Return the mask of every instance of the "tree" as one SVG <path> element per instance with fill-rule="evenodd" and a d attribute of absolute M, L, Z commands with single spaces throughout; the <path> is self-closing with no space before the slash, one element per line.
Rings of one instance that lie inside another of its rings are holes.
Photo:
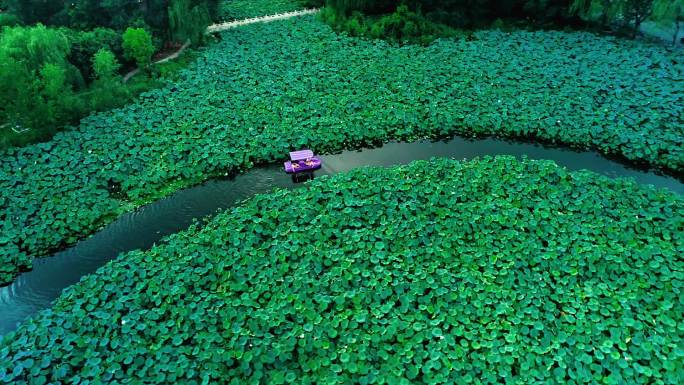
<path fill-rule="evenodd" d="M 52 0 L 48 1 L 42 0 L 6 0 L 5 5 L 10 13 L 17 15 L 25 24 L 34 24 L 39 22 L 46 24 L 54 24 L 59 23 L 63 15 L 65 8 L 68 3 L 63 0 Z"/>
<path fill-rule="evenodd" d="M 189 40 L 195 43 L 201 42 L 205 34 L 206 28 L 211 22 L 211 17 L 208 9 L 206 5 L 202 3 L 191 8 L 191 4 L 190 0 L 173 0 L 168 9 L 169 29 L 171 39 L 177 41 L 184 41 Z"/>
<path fill-rule="evenodd" d="M 68 40 L 63 34 L 56 30 L 47 28 L 40 24 L 33 27 L 18 27 L 6 28 L 0 36 L 0 55 L 4 55 L 23 64 L 28 72 L 34 73 L 42 68 L 45 63 L 61 65 L 65 65 L 67 62 L 66 58 L 70 48 Z"/>
<path fill-rule="evenodd" d="M 672 40 L 673 46 L 677 44 L 676 40 L 679 34 L 681 28 L 681 24 L 684 23 L 684 0 L 656 0 L 656 1 L 653 7 L 653 13 L 652 17 L 654 21 L 662 25 L 674 24 L 674 30 Z"/>
<path fill-rule="evenodd" d="M 119 60 L 123 60 L 122 34 L 114 30 L 105 28 L 96 28 L 92 30 L 85 31 L 81 31 L 69 28 L 60 28 L 59 30 L 66 35 L 69 40 L 71 46 L 71 50 L 68 57 L 69 62 L 78 68 L 84 80 L 89 84 L 95 77 L 92 68 L 92 58 L 100 49 L 105 48 L 113 52 Z"/>
<path fill-rule="evenodd" d="M 151 35 L 145 30 L 141 28 L 128 28 L 123 35 L 123 45 L 125 57 L 131 60 L 134 60 L 140 68 L 145 68 L 150 64 L 152 55 L 155 51 Z"/>
<path fill-rule="evenodd" d="M 653 6 L 654 0 L 624 0 L 619 2 L 623 16 L 632 24 L 632 37 L 635 38 L 643 21 L 650 17 L 653 11 Z"/>
<path fill-rule="evenodd" d="M 74 105 L 73 90 L 66 82 L 66 69 L 62 66 L 50 63 L 46 63 L 39 71 L 40 75 L 37 86 L 38 86 L 36 97 L 36 104 L 45 112 L 44 121 L 40 124 L 46 124 L 51 127 L 56 127 L 63 124 L 71 119 Z"/>
<path fill-rule="evenodd" d="M 120 66 L 116 59 L 115 55 L 108 49 L 102 48 L 98 52 L 94 54 L 92 61 L 93 71 L 97 80 L 103 80 L 110 79 L 114 78 Z"/>
<path fill-rule="evenodd" d="M 0 87 L 0 103 L 3 107 L 0 111 L 0 118 L 13 124 L 28 128 L 33 128 L 62 123 L 70 118 L 70 113 L 60 110 L 72 92 L 71 87 L 67 82 L 67 75 L 72 68 L 66 59 L 70 48 L 67 38 L 59 32 L 41 25 L 33 27 L 19 27 L 5 28 L 0 37 Z"/>
<path fill-rule="evenodd" d="M 91 110 L 105 110 L 123 104 L 130 96 L 128 90 L 122 83 L 120 78 L 117 73 L 120 66 L 114 54 L 110 51 L 103 48 L 96 53 L 92 59 L 93 72 L 94 72 L 96 79 L 91 86 L 89 91 L 87 92 Z"/>
<path fill-rule="evenodd" d="M 20 19 L 17 15 L 3 11 L 2 5 L 0 3 L 0 29 L 5 26 L 11 26 L 9 27 L 20 25 L 22 24 Z"/>
<path fill-rule="evenodd" d="M 630 26 L 632 30 L 632 37 L 636 37 L 642 23 L 652 15 L 654 11 L 654 0 L 574 0 L 571 6 L 571 10 L 576 12 L 585 19 L 592 20 L 596 20 L 596 15 L 600 15 L 601 25 L 608 25 L 609 23 L 622 20 L 627 22 Z M 655 0 L 665 2 L 682 1 L 680 0 Z"/>

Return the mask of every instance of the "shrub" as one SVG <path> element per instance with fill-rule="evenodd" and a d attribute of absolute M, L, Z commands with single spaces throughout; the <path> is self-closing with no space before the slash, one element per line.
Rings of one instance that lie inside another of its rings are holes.
<path fill-rule="evenodd" d="M 442 24 L 435 23 L 427 19 L 417 12 L 413 12 L 405 5 L 400 5 L 393 13 L 377 17 L 368 17 L 357 11 L 351 12 L 350 17 L 331 8 L 325 8 L 321 14 L 322 19 L 339 31 L 344 31 L 353 36 L 367 36 L 402 43 L 410 43 L 427 44 L 440 37 L 451 37 L 459 35 L 456 31 Z"/>
<path fill-rule="evenodd" d="M 125 57 L 135 61 L 140 68 L 145 68 L 150 64 L 152 55 L 155 51 L 151 36 L 144 28 L 128 28 L 123 35 L 123 48 Z"/>

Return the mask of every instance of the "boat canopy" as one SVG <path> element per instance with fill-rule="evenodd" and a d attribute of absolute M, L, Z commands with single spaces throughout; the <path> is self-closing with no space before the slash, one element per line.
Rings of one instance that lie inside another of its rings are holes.
<path fill-rule="evenodd" d="M 289 152 L 291 161 L 294 161 L 305 160 L 309 158 L 312 158 L 314 155 L 313 151 L 309 150 L 301 150 L 299 151 Z"/>

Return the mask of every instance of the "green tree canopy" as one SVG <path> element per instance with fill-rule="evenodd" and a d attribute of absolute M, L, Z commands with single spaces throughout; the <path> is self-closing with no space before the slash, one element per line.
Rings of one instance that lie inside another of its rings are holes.
<path fill-rule="evenodd" d="M 26 67 L 27 71 L 34 72 L 40 69 L 43 65 L 48 63 L 52 64 L 63 65 L 67 62 L 67 56 L 70 49 L 70 45 L 66 36 L 57 30 L 47 28 L 40 24 L 33 27 L 20 27 L 6 28 L 0 36 L 0 58 L 17 61 Z"/>
<path fill-rule="evenodd" d="M 68 39 L 57 30 L 38 25 L 33 27 L 19 27 L 5 28 L 0 36 L 0 106 L 0 118 L 11 125 L 29 128 L 45 125 L 59 125 L 71 120 L 73 111 L 79 108 L 72 100 L 73 95 L 69 79 L 70 75 L 78 71 L 66 60 L 70 47 Z"/>
<path fill-rule="evenodd" d="M 116 59 L 115 55 L 108 49 L 102 48 L 95 54 L 92 60 L 93 64 L 93 71 L 95 74 L 96 78 L 100 80 L 105 79 L 109 79 L 114 77 L 120 66 Z"/>
<path fill-rule="evenodd" d="M 681 24 L 684 23 L 684 0 L 656 0 L 653 7 L 653 13 L 652 18 L 658 23 L 662 25 L 673 25 L 672 45 L 676 45 L 676 40 L 679 34 L 681 28 Z"/>
<path fill-rule="evenodd" d="M 211 18 L 209 10 L 206 5 L 202 3 L 193 6 L 191 0 L 173 0 L 168 9 L 170 39 L 177 41 L 184 41 L 189 40 L 196 43 L 202 40 L 204 36 L 206 28 L 211 22 Z"/>
<path fill-rule="evenodd" d="M 147 31 L 142 28 L 128 28 L 123 35 L 123 47 L 126 58 L 133 60 L 142 68 L 146 67 L 150 64 L 152 55 L 154 52 L 154 47 L 151 36 Z"/>
<path fill-rule="evenodd" d="M 4 5 L 10 12 L 18 16 L 26 24 L 32 24 L 40 22 L 46 24 L 55 24 L 64 21 L 65 13 L 66 8 L 70 2 L 66 2 L 63 0 L 5 0 Z"/>

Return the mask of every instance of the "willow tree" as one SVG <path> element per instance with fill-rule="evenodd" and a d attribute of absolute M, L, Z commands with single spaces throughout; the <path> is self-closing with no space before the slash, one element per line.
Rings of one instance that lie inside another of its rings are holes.
<path fill-rule="evenodd" d="M 654 0 L 574 0 L 570 7 L 571 10 L 585 19 L 599 21 L 603 25 L 608 25 L 614 22 L 623 22 L 627 24 L 631 27 L 633 37 L 635 37 L 639 30 L 642 23 L 647 19 L 652 16 L 654 9 Z M 660 1 L 674 1 L 672 0 L 657 0 Z"/>
<path fill-rule="evenodd" d="M 5 28 L 0 36 L 0 121 L 27 128 L 41 128 L 47 126 L 58 126 L 72 119 L 74 111 L 79 108 L 74 101 L 72 88 L 68 81 L 68 76 L 76 69 L 68 63 L 67 58 L 70 48 L 67 38 L 59 31 L 40 25 L 30 27 L 21 27 Z"/>
<path fill-rule="evenodd" d="M 653 8 L 654 0 L 625 0 L 618 3 L 620 7 L 620 11 L 627 21 L 631 24 L 632 30 L 632 38 L 636 37 L 642 23 L 653 14 Z"/>
<path fill-rule="evenodd" d="M 193 5 L 190 0 L 173 0 L 168 9 L 169 31 L 171 40 L 180 41 L 184 41 L 189 40 L 194 43 L 200 42 L 204 36 L 206 28 L 211 22 L 211 15 L 207 4 L 203 2 Z"/>
<path fill-rule="evenodd" d="M 656 0 L 653 10 L 653 20 L 664 26 L 673 25 L 674 29 L 673 28 L 672 44 L 677 45 L 677 38 L 681 29 L 682 23 L 684 23 L 684 0 Z"/>

